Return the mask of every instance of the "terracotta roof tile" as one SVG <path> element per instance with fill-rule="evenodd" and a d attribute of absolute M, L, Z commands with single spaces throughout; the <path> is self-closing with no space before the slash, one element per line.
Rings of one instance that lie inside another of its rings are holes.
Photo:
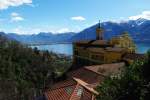
<path fill-rule="evenodd" d="M 118 63 L 116 64 L 106 64 L 94 66 L 89 66 L 80 68 L 76 70 L 72 71 L 67 74 L 68 78 L 67 80 L 59 82 L 53 85 L 53 87 L 45 92 L 45 96 L 46 96 L 48 100 L 92 100 L 93 93 L 94 89 L 99 83 L 99 82 L 103 81 L 104 77 L 105 76 L 100 75 L 99 72 L 100 69 L 109 70 L 110 71 L 104 71 L 104 72 L 101 70 L 101 73 L 105 75 L 106 75 L 110 72 L 116 72 L 120 66 L 123 66 L 123 63 Z M 73 79 L 73 77 L 80 79 L 78 81 Z M 80 88 L 84 90 L 80 91 L 79 90 Z M 80 97 L 80 92 L 82 92 L 82 94 Z M 94 93 L 96 93 L 95 91 Z"/>
<path fill-rule="evenodd" d="M 68 73 L 68 75 L 70 78 L 74 77 L 79 78 L 87 83 L 91 84 L 99 82 L 103 80 L 105 78 L 102 77 L 98 74 L 92 71 L 88 70 L 87 69 L 83 67 L 83 68 L 78 69 L 74 71 Z"/>
<path fill-rule="evenodd" d="M 47 100 L 69 100 L 71 96 L 71 94 L 72 94 L 74 89 L 75 89 L 75 85 L 71 86 L 60 88 L 54 90 L 50 90 L 45 92 L 45 97 L 46 95 Z M 69 88 L 73 91 L 70 91 L 71 93 L 68 93 L 66 89 L 67 88 Z"/>
<path fill-rule="evenodd" d="M 111 64 L 107 64 L 97 65 L 84 67 L 87 69 L 96 73 L 106 76 L 112 74 L 110 73 L 114 73 L 114 74 L 119 72 L 121 68 L 125 66 L 125 63 L 115 63 Z"/>
<path fill-rule="evenodd" d="M 82 94 L 83 90 L 82 92 L 83 88 L 80 84 L 77 84 L 69 100 L 80 100 L 81 98 Z M 79 91 L 77 90 L 81 89 L 80 93 L 78 93 Z"/>
<path fill-rule="evenodd" d="M 87 44 L 92 40 L 82 40 L 78 41 L 74 42 L 74 43 L 79 44 Z"/>
<path fill-rule="evenodd" d="M 50 89 L 51 90 L 52 90 L 65 87 L 68 86 L 76 85 L 76 81 L 75 81 L 72 79 L 67 79 L 69 80 L 65 80 L 54 84 Z"/>
<path fill-rule="evenodd" d="M 93 100 L 91 99 L 92 97 L 91 91 L 90 93 L 88 90 L 84 89 L 83 92 L 83 96 L 82 94 L 81 100 Z"/>
<path fill-rule="evenodd" d="M 108 44 L 106 40 L 95 40 L 95 41 L 91 43 L 94 45 L 107 45 Z"/>
<path fill-rule="evenodd" d="M 74 42 L 76 44 L 89 45 L 89 44 L 92 45 L 109 45 L 106 40 L 82 40 Z"/>
<path fill-rule="evenodd" d="M 76 81 L 77 81 L 77 83 L 84 87 L 84 88 L 88 90 L 94 94 L 97 94 L 98 96 L 98 92 L 94 90 L 95 89 L 91 87 L 90 84 L 89 84 L 78 78 L 74 78 L 76 77 L 72 78 Z"/>

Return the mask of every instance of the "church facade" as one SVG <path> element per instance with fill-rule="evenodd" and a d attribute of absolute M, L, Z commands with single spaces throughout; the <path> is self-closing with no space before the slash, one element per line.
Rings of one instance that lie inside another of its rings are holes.
<path fill-rule="evenodd" d="M 136 47 L 134 43 L 131 38 L 127 32 L 125 32 L 121 35 L 113 38 L 109 40 L 104 40 L 103 35 L 104 30 L 99 23 L 99 27 L 96 30 L 96 39 L 94 40 L 88 40 L 78 41 L 73 43 L 73 63 L 79 65 L 90 65 L 112 63 L 119 62 L 123 60 L 123 56 L 129 53 L 130 53 L 134 54 L 136 51 Z"/>

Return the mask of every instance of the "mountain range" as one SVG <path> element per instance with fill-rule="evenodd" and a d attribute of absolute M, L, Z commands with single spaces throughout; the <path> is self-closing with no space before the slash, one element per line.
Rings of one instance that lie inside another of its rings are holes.
<path fill-rule="evenodd" d="M 132 20 L 119 22 L 115 22 L 107 21 L 109 22 L 104 22 L 100 25 L 104 28 L 104 37 L 105 39 L 109 39 L 114 36 L 120 35 L 121 33 L 125 31 L 128 32 L 133 39 L 134 41 L 141 42 L 150 42 L 150 20 L 144 19 L 136 19 L 138 20 Z M 96 36 L 95 31 L 98 26 L 98 24 L 94 25 L 86 29 L 75 35 L 71 38 L 72 41 L 81 40 L 87 39 L 85 40 L 94 39 L 96 38 Z"/>
<path fill-rule="evenodd" d="M 60 43 L 64 43 L 69 41 L 68 40 L 75 34 L 72 32 L 58 34 L 54 34 L 49 32 L 48 33 L 42 32 L 38 34 L 28 35 L 19 35 L 15 33 L 9 33 L 5 35 L 10 39 L 13 39 L 26 44 L 43 44 L 58 43 L 56 42 Z"/>
<path fill-rule="evenodd" d="M 88 40 L 95 39 L 96 37 L 96 31 L 95 31 L 98 26 L 98 24 L 96 24 L 92 26 L 88 28 L 87 28 L 82 31 L 78 33 L 71 32 L 58 34 L 54 34 L 50 32 L 48 33 L 42 32 L 38 34 L 28 35 L 19 35 L 15 33 L 8 33 L 6 34 L 2 32 L 0 32 L 0 34 L 5 34 L 8 38 L 13 39 L 14 39 L 23 43 L 32 44 L 44 44 L 60 42 L 59 43 L 71 42 L 79 40 Z M 150 43 L 150 20 L 140 18 L 140 19 L 135 20 L 131 20 L 119 22 L 115 22 L 109 21 L 101 23 L 101 25 L 104 29 L 104 37 L 105 39 L 109 39 L 114 36 L 120 35 L 122 32 L 127 31 L 133 39 L 134 41 L 139 42 L 143 42 Z"/>

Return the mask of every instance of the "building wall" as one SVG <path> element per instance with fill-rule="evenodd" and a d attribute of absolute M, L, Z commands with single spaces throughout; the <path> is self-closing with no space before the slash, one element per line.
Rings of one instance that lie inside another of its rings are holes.
<path fill-rule="evenodd" d="M 136 51 L 136 46 L 131 38 L 128 34 L 129 33 L 125 33 L 123 34 L 119 37 L 115 37 L 110 40 L 110 44 L 111 44 L 117 47 L 126 48 L 129 54 L 130 53 L 135 53 Z"/>
<path fill-rule="evenodd" d="M 107 63 L 111 63 L 120 61 L 122 56 L 122 52 L 107 51 L 100 53 L 102 52 L 92 52 L 82 48 L 78 47 L 74 47 L 74 51 L 73 60 L 74 64 L 81 65 L 94 65 Z"/>
<path fill-rule="evenodd" d="M 121 52 L 109 52 L 105 53 L 105 63 L 109 63 L 118 62 L 121 60 L 122 54 Z"/>
<path fill-rule="evenodd" d="M 120 48 L 124 48 L 126 50 L 120 51 L 120 52 L 116 50 L 116 51 L 105 50 L 103 47 L 98 47 L 97 45 L 97 48 L 102 48 L 102 50 L 100 49 L 96 49 L 92 50 L 86 49 L 86 47 L 90 46 L 90 44 L 80 44 L 80 43 L 78 44 L 74 43 L 73 46 L 74 53 L 73 58 L 74 64 L 89 65 L 93 65 L 91 64 L 95 65 L 98 64 L 109 63 L 118 62 L 122 60 L 122 55 L 125 53 L 135 53 L 136 51 L 136 47 L 134 43 L 128 33 L 123 33 L 121 36 L 112 38 L 109 42 L 109 45 L 113 45 L 112 46 Z M 101 46 L 104 44 L 100 44 Z M 82 46 L 85 46 L 85 48 L 84 47 Z M 96 51 L 97 50 L 99 51 Z"/>
<path fill-rule="evenodd" d="M 80 47 L 75 47 L 74 50 L 73 59 L 73 63 L 79 65 L 90 65 L 103 64 L 104 62 L 104 53 L 99 53 L 91 52 L 87 50 L 79 48 Z"/>

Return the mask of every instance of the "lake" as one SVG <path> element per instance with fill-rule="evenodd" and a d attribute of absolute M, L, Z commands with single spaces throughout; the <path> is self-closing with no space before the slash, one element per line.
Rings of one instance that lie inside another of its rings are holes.
<path fill-rule="evenodd" d="M 60 54 L 72 55 L 72 44 L 52 44 L 50 45 L 44 45 L 32 46 L 32 48 L 36 47 L 40 50 L 46 50 L 54 52 Z M 136 51 L 139 53 L 145 53 L 149 48 L 150 50 L 150 44 L 138 43 L 137 46 L 138 50 Z"/>
<path fill-rule="evenodd" d="M 72 44 L 52 44 L 50 45 L 44 45 L 32 46 L 32 48 L 36 47 L 40 50 L 46 50 L 54 52 L 59 54 L 72 55 Z"/>
<path fill-rule="evenodd" d="M 150 47 L 150 44 L 149 44 L 140 43 L 136 44 L 138 49 L 137 52 L 140 53 L 146 53 L 148 49 L 149 51 Z"/>

